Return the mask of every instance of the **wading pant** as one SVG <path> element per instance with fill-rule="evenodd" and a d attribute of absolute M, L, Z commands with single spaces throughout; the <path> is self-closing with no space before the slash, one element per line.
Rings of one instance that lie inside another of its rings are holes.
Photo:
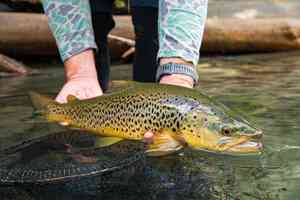
<path fill-rule="evenodd" d="M 179 57 L 196 65 L 199 58 L 199 51 L 202 39 L 207 9 L 207 0 L 159 0 L 159 4 L 158 15 L 156 7 L 146 7 L 142 8 L 133 3 L 132 4 L 133 23 L 135 26 L 137 45 L 133 74 L 134 80 L 143 81 L 154 81 L 155 73 L 157 66 L 157 59 L 164 57 Z M 109 59 L 107 47 L 107 39 L 99 38 L 95 37 L 94 33 L 102 35 L 110 29 L 114 24 L 109 14 L 96 14 L 103 11 L 96 11 L 92 14 L 94 3 L 103 0 L 91 0 L 92 10 L 89 1 L 85 0 L 44 0 L 43 4 L 45 12 L 49 19 L 49 24 L 57 43 L 62 60 L 64 61 L 72 56 L 88 49 L 97 49 L 98 53 L 99 65 L 109 66 Z M 104 67 L 101 67 L 100 81 L 104 81 L 102 87 L 105 86 L 106 79 L 110 71 L 105 71 Z M 100 22 L 100 18 L 105 21 L 108 20 L 108 23 L 104 24 Z M 101 50 L 101 44 L 105 49 Z M 157 36 L 159 41 L 159 46 L 157 42 Z M 158 18 L 158 28 L 156 24 Z M 102 64 L 105 59 L 106 64 Z M 140 0 L 141 3 L 146 1 Z M 102 75 L 101 69 L 104 71 Z"/>

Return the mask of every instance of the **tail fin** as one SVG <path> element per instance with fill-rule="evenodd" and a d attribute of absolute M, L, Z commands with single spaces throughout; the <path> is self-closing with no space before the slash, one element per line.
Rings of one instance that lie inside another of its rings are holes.
<path fill-rule="evenodd" d="M 45 96 L 42 95 L 32 91 L 30 91 L 29 94 L 31 100 L 34 108 L 35 108 L 33 115 L 44 115 L 47 109 L 47 107 L 50 103 L 51 104 L 55 103 L 55 101 L 49 97 Z"/>

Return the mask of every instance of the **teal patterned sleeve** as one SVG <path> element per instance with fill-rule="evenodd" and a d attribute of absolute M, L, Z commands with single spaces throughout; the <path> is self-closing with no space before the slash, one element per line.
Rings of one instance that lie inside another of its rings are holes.
<path fill-rule="evenodd" d="M 46 15 L 48 16 L 50 28 L 56 40 L 61 57 L 63 61 L 85 50 L 89 49 L 93 49 L 97 48 L 95 42 L 93 30 L 92 26 L 90 5 L 88 0 L 43 0 L 43 5 Z"/>
<path fill-rule="evenodd" d="M 158 59 L 164 57 L 178 57 L 182 58 L 187 61 L 191 62 L 195 65 L 198 63 L 200 46 L 201 46 L 202 39 L 207 12 L 207 6 L 208 0 L 159 0 L 159 46 Z"/>

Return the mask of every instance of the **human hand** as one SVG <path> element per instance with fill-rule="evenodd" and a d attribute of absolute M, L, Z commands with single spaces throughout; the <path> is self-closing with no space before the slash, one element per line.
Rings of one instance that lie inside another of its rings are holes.
<path fill-rule="evenodd" d="M 189 76 L 181 74 L 172 74 L 170 75 L 166 75 L 162 76 L 159 83 L 162 84 L 166 84 L 180 86 L 182 87 L 193 88 L 194 83 L 193 79 Z"/>
<path fill-rule="evenodd" d="M 153 138 L 154 134 L 152 131 L 147 131 L 144 135 L 143 141 L 147 144 L 151 144 L 153 142 Z"/>
<path fill-rule="evenodd" d="M 97 79 L 89 78 L 78 78 L 76 79 L 72 79 L 67 81 L 57 96 L 55 100 L 60 103 L 66 103 L 67 101 L 67 96 L 69 95 L 73 95 L 77 97 L 79 99 L 87 99 L 102 95 L 103 93 L 101 89 Z"/>
<path fill-rule="evenodd" d="M 65 61 L 65 76 L 66 82 L 56 98 L 56 101 L 60 103 L 67 103 L 67 95 L 73 95 L 80 99 L 87 99 L 102 95 L 103 93 L 98 81 L 97 74 L 94 57 L 92 50 L 87 50 L 71 57 Z"/>

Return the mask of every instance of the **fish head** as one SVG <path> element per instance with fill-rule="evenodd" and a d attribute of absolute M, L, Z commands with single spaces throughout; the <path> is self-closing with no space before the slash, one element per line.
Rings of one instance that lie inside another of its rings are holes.
<path fill-rule="evenodd" d="M 231 115 L 226 113 L 225 111 L 221 111 L 209 109 L 205 109 L 201 108 L 188 113 L 182 125 L 181 130 L 182 136 L 187 145 L 195 149 L 204 150 L 213 152 L 217 152 L 227 154 L 257 154 L 261 153 L 262 149 L 262 145 L 261 141 L 262 135 L 262 131 L 256 128 L 249 123 L 245 120 L 239 117 L 235 118 Z"/>

